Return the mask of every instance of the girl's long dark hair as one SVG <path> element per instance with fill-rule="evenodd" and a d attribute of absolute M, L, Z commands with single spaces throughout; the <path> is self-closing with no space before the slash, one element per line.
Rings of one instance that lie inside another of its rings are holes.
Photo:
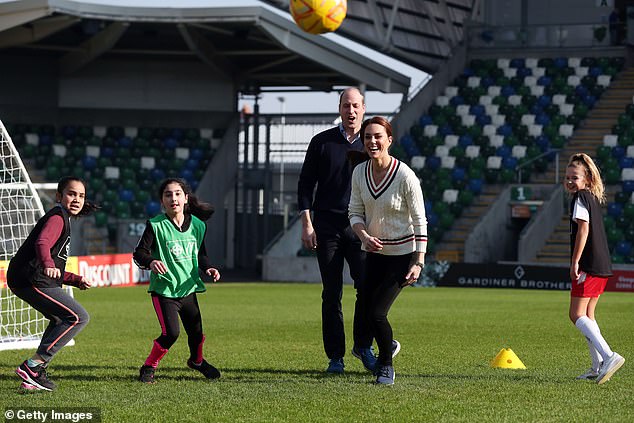
<path fill-rule="evenodd" d="M 188 201 L 185 207 L 185 211 L 204 221 L 208 220 L 213 214 L 215 210 L 214 206 L 208 203 L 200 201 L 194 193 L 188 183 L 183 178 L 167 178 L 161 182 L 158 191 L 159 199 L 162 201 L 163 193 L 168 184 L 175 183 L 181 186 L 182 190 L 188 197 Z"/>
<path fill-rule="evenodd" d="M 65 190 L 70 182 L 79 182 L 83 184 L 84 188 L 88 188 L 86 182 L 82 179 L 78 177 L 74 176 L 64 176 L 58 181 L 57 190 L 57 194 L 63 195 L 64 190 Z M 76 217 L 89 215 L 101 207 L 96 204 L 91 202 L 86 199 L 82 208 Z"/>

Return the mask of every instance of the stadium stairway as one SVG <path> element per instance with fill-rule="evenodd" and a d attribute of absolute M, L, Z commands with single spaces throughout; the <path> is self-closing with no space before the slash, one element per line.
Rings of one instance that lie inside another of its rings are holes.
<path fill-rule="evenodd" d="M 617 124 L 619 116 L 627 105 L 631 103 L 634 96 L 634 68 L 627 68 L 621 72 L 615 80 L 603 94 L 595 106 L 590 112 L 581 126 L 566 143 L 559 156 L 559 182 L 563 176 L 570 155 L 579 152 L 585 152 L 594 158 L 597 148 L 601 146 L 604 135 L 610 134 L 613 126 Z M 531 182 L 538 184 L 552 184 L 556 180 L 554 164 L 550 164 L 547 170 L 540 174 L 534 174 Z"/>
<path fill-rule="evenodd" d="M 559 162 L 559 181 L 563 176 L 567 162 L 571 154 L 581 151 L 594 156 L 597 148 L 601 146 L 604 135 L 609 134 L 626 106 L 631 103 L 634 96 L 634 68 L 628 68 L 621 72 L 588 115 L 581 126 L 568 141 L 560 153 Z M 503 185 L 495 184 L 486 184 L 483 191 L 455 222 L 451 229 L 445 233 L 436 248 L 436 259 L 457 262 L 462 261 L 464 256 L 464 244 L 472 229 L 482 217 L 503 189 Z M 569 259 L 569 229 L 567 216 L 563 214 L 561 222 L 549 238 L 543 249 L 538 253 L 536 261 L 544 263 L 567 263 Z M 555 166 L 552 162 L 545 172 L 532 174 L 531 183 L 552 184 L 556 181 Z M 608 198 L 613 195 L 614 187 L 607 186 Z"/>
<path fill-rule="evenodd" d="M 568 264 L 570 259 L 570 234 L 569 219 L 568 215 L 564 213 L 558 225 L 550 236 L 541 250 L 537 253 L 536 262 L 540 263 L 561 264 Z M 613 197 L 616 186 L 608 186 L 606 188 L 606 196 L 609 198 Z"/>
<path fill-rule="evenodd" d="M 108 233 L 108 229 L 104 227 L 97 227 L 94 225 L 82 225 L 83 232 L 82 235 L 85 249 L 88 254 L 117 254 L 116 247 L 108 242 L 109 235 Z"/>
<path fill-rule="evenodd" d="M 577 130 L 562 149 L 559 159 L 559 179 L 563 178 L 568 159 L 573 154 L 577 152 L 584 152 L 594 157 L 597 149 L 602 145 L 603 135 L 610 134 L 613 126 L 617 124 L 619 116 L 627 105 L 632 103 L 634 95 L 634 68 L 628 68 L 621 72 L 617 79 L 613 82 L 603 95 L 595 107 L 588 115 L 581 128 Z M 553 232 L 542 249 L 537 255 L 536 261 L 543 263 L 568 263 L 570 257 L 569 236 L 569 226 L 568 217 L 564 214 L 558 226 Z M 555 180 L 555 167 L 552 163 L 547 171 L 539 175 L 534 175 L 532 183 L 552 184 Z M 618 186 L 606 185 L 606 192 L 608 199 L 612 199 Z"/>
<path fill-rule="evenodd" d="M 440 261 L 445 260 L 451 262 L 462 262 L 464 257 L 465 242 L 473 229 L 487 211 L 490 206 L 500 194 L 505 185 L 499 184 L 488 184 L 484 186 L 481 194 L 475 198 L 473 203 L 463 211 L 462 215 L 456 220 L 450 230 L 443 234 L 442 240 L 436 246 L 435 258 Z"/>
<path fill-rule="evenodd" d="M 600 140 L 610 131 L 610 119 L 595 129 L 585 121 L 609 85 L 616 82 L 623 65 L 622 58 L 608 58 L 503 59 L 472 60 L 462 74 L 454 80 L 401 139 L 394 154 L 407 161 L 421 179 L 430 221 L 430 254 L 440 260 L 461 261 L 464 256 L 464 242 L 474 226 L 501 192 L 503 184 L 516 182 L 516 164 L 534 159 L 551 148 L 564 149 L 575 128 L 588 130 L 588 138 Z M 527 168 L 523 180 L 534 184 L 553 158 L 541 157 Z M 623 117 L 623 125 L 614 131 L 634 129 L 634 114 Z M 555 172 L 551 169 L 541 180 L 548 185 L 555 183 Z M 616 120 L 623 109 L 623 102 L 614 106 Z M 606 147 L 600 151 L 605 155 L 613 154 Z M 562 162 L 568 158 L 564 150 L 561 155 Z M 479 198 L 482 188 L 487 196 Z M 613 179 L 620 178 L 613 170 Z M 581 149 L 580 144 L 570 148 Z M 615 159 L 609 162 L 614 167 Z"/>
<path fill-rule="evenodd" d="M 537 254 L 536 261 L 540 263 L 551 263 L 555 264 L 560 263 L 569 263 L 570 258 L 569 224 L 567 215 L 562 215 L 561 220 L 547 241 L 545 245 Z"/>

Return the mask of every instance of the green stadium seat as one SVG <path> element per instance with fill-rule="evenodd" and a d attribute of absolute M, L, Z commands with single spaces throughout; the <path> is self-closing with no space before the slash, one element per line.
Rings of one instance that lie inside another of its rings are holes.
<path fill-rule="evenodd" d="M 134 192 L 138 189 L 138 185 L 135 178 L 123 178 L 123 176 L 120 180 L 120 185 L 121 189 L 126 189 L 130 190 Z"/>
<path fill-rule="evenodd" d="M 103 228 L 107 226 L 108 222 L 108 215 L 105 211 L 101 210 L 99 210 L 94 213 L 95 224 L 97 228 Z"/>
<path fill-rule="evenodd" d="M 634 137 L 629 133 L 627 133 L 620 136 L 618 136 L 618 141 L 617 141 L 619 146 L 626 148 L 632 145 L 634 145 Z"/>
<path fill-rule="evenodd" d="M 96 136 L 92 136 L 87 139 L 86 145 L 91 146 L 101 146 L 101 138 L 95 135 Z"/>
<path fill-rule="evenodd" d="M 83 167 L 84 166 L 79 165 L 77 165 L 73 167 L 69 173 L 69 175 L 75 176 L 83 180 L 87 179 L 86 176 L 86 172 Z"/>
<path fill-rule="evenodd" d="M 458 202 L 454 202 L 449 205 L 449 207 L 451 214 L 455 219 L 459 218 L 462 214 L 463 210 L 463 205 Z"/>
<path fill-rule="evenodd" d="M 606 169 L 604 171 L 604 176 L 606 184 L 612 185 L 620 183 L 621 177 L 621 172 L 617 165 L 613 165 L 609 162 L 605 162 L 604 167 L 607 163 Z"/>
<path fill-rule="evenodd" d="M 510 169 L 509 169 L 504 168 L 500 170 L 500 174 L 499 179 L 500 177 L 500 182 L 505 183 L 510 183 L 514 182 L 516 178 L 515 173 L 516 172 Z"/>
<path fill-rule="evenodd" d="M 485 170 L 485 181 L 490 184 L 494 184 L 498 182 L 499 176 L 499 169 L 494 169 L 488 168 L 486 169 Z"/>
<path fill-rule="evenodd" d="M 91 172 L 91 174 L 90 178 L 87 178 L 87 184 L 90 186 L 86 188 L 88 192 L 90 192 L 92 197 L 98 196 L 97 195 L 97 194 L 102 192 L 106 189 L 104 180 L 100 177 L 96 177 Z"/>
<path fill-rule="evenodd" d="M 123 168 L 119 168 L 120 173 L 119 174 L 119 178 L 122 182 L 127 180 L 131 180 L 135 182 L 137 173 L 136 174 L 136 169 L 131 167 L 125 167 Z"/>
<path fill-rule="evenodd" d="M 117 202 L 118 198 L 118 194 L 115 190 L 111 189 L 108 189 L 103 192 L 103 201 L 107 201 L 111 203 Z"/>
<path fill-rule="evenodd" d="M 92 127 L 86 126 L 80 126 L 78 132 L 79 137 L 86 140 L 90 139 L 94 134 L 93 129 Z"/>
<path fill-rule="evenodd" d="M 31 159 L 35 157 L 37 153 L 37 147 L 33 145 L 27 144 L 25 144 L 21 149 L 21 154 L 23 158 L 27 159 Z"/>
<path fill-rule="evenodd" d="M 200 130 L 196 128 L 189 128 L 191 129 L 187 129 L 185 133 L 185 138 L 189 140 L 196 140 L 200 138 Z"/>
<path fill-rule="evenodd" d="M 135 199 L 144 203 L 144 205 L 153 198 L 152 197 L 152 193 L 145 189 L 138 188 L 135 192 L 134 190 Z"/>
<path fill-rule="evenodd" d="M 127 219 L 131 218 L 131 214 L 130 205 L 128 202 L 122 201 L 118 201 L 115 203 L 115 213 L 117 218 L 122 219 Z"/>
<path fill-rule="evenodd" d="M 104 157 L 98 157 L 97 160 L 97 167 L 104 169 L 107 167 L 113 166 L 112 165 L 112 161 L 110 158 Z"/>
<path fill-rule="evenodd" d="M 49 164 L 51 165 L 47 166 L 45 176 L 47 181 L 51 182 L 55 182 L 59 180 L 61 178 L 62 174 L 61 168 L 53 164 Z"/>
<path fill-rule="evenodd" d="M 605 162 L 607 159 L 611 157 L 611 147 L 603 146 L 599 146 L 596 151 L 597 157 L 601 162 Z"/>
<path fill-rule="evenodd" d="M 630 203 L 628 203 L 624 205 L 623 210 L 623 215 L 631 221 L 634 220 L 634 204 Z"/>
<path fill-rule="evenodd" d="M 149 217 L 146 215 L 145 206 L 146 203 L 135 199 L 130 205 L 130 213 L 133 218 L 142 219 Z"/>
<path fill-rule="evenodd" d="M 446 230 L 450 229 L 454 222 L 454 216 L 450 213 L 445 213 L 441 215 L 439 213 L 439 225 L 442 229 L 446 231 Z"/>
<path fill-rule="evenodd" d="M 467 207 L 472 204 L 473 200 L 474 200 L 474 196 L 472 192 L 467 190 L 463 190 L 462 192 L 461 190 L 458 196 L 458 200 L 459 204 L 463 207 Z"/>

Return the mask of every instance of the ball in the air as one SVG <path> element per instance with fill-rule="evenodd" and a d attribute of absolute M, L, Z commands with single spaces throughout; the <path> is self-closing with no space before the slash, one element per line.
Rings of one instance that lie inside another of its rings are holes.
<path fill-rule="evenodd" d="M 342 23 L 346 16 L 347 10 L 347 0 L 290 0 L 290 12 L 298 27 L 307 32 L 313 34 L 320 34 L 337 30 Z"/>

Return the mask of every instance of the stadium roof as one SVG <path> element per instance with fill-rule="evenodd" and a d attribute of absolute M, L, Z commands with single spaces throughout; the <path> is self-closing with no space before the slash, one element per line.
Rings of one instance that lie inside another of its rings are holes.
<path fill-rule="evenodd" d="M 347 0 L 348 8 L 347 16 L 337 33 L 382 52 L 430 74 L 434 74 L 446 61 L 451 55 L 453 50 L 464 38 L 464 23 L 471 19 L 483 0 Z M 263 0 L 284 10 L 288 10 L 289 0 Z"/>
<path fill-rule="evenodd" d="M 410 84 L 409 77 L 330 39 L 304 33 L 292 21 L 289 14 L 257 0 L 59 0 L 26 0 L 14 1 L 0 0 L 0 49 L 18 54 L 51 55 L 58 60 L 60 74 L 71 74 L 100 57 L 161 58 L 166 61 L 198 61 L 206 64 L 211 70 L 234 80 L 241 91 L 250 92 L 269 87 L 290 86 L 328 92 L 338 86 L 365 85 L 367 89 L 390 93 L 406 93 Z"/>

